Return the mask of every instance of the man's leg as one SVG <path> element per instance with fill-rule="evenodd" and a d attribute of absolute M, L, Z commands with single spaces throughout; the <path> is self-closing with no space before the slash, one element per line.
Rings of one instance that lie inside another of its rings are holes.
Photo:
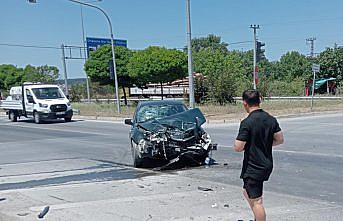
<path fill-rule="evenodd" d="M 252 202 L 251 202 L 246 190 L 246 189 L 243 188 L 243 194 L 245 197 L 251 209 L 252 210 L 253 210 L 253 206 Z"/>
<path fill-rule="evenodd" d="M 254 214 L 255 218 L 256 221 L 266 221 L 266 217 L 265 210 L 263 204 L 262 194 L 263 190 L 263 182 L 258 181 L 251 179 L 244 179 L 244 182 L 243 193 L 248 203 Z"/>
<path fill-rule="evenodd" d="M 266 221 L 266 215 L 265 210 L 263 204 L 263 200 L 261 196 L 260 198 L 254 199 L 250 199 L 251 205 L 252 203 L 252 210 L 254 214 L 255 218 L 256 221 Z"/>

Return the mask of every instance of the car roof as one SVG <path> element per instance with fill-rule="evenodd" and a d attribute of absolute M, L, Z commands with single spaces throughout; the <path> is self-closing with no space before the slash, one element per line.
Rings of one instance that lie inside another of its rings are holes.
<path fill-rule="evenodd" d="M 158 106 L 156 105 L 184 105 L 184 103 L 180 101 L 172 100 L 160 100 L 156 101 L 140 101 L 138 105 L 138 107 L 149 106 L 154 105 Z"/>
<path fill-rule="evenodd" d="M 48 84 L 31 84 L 29 85 L 24 85 L 24 88 L 33 88 L 31 89 L 40 88 L 59 88 L 58 85 Z"/>

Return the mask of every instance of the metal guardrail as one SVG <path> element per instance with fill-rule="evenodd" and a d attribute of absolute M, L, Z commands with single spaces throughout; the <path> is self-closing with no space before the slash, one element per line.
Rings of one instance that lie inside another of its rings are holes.
<path fill-rule="evenodd" d="M 157 100 L 161 100 L 161 97 L 152 97 L 150 98 L 131 98 L 127 99 L 128 102 L 132 102 L 147 101 Z M 116 99 L 110 98 L 112 99 L 90 99 L 90 102 L 93 103 L 112 103 L 116 102 Z M 182 101 L 185 99 L 183 98 L 164 98 L 164 100 L 178 100 Z M 86 103 L 89 101 L 86 99 L 81 99 L 80 102 L 82 103 Z M 123 104 L 125 100 L 124 99 L 120 99 L 120 102 Z"/>
<path fill-rule="evenodd" d="M 270 97 L 263 97 L 264 100 L 311 100 L 311 96 L 285 96 L 287 97 L 279 96 L 274 96 Z M 337 96 L 318 96 L 314 97 L 314 100 L 343 100 L 343 97 Z M 159 100 L 162 98 L 158 97 L 153 97 L 151 98 L 128 98 L 127 101 L 130 102 L 146 101 L 155 100 Z M 112 103 L 116 102 L 116 100 L 111 98 L 112 99 L 91 99 L 90 102 L 93 103 Z M 166 100 L 179 100 L 183 102 L 184 98 L 163 98 Z M 86 103 L 89 101 L 86 99 L 81 99 L 81 103 Z M 241 98 L 243 97 L 234 97 L 234 99 L 238 101 L 243 99 Z M 121 99 L 120 102 L 124 104 L 124 99 Z"/>
<path fill-rule="evenodd" d="M 300 97 L 267 97 L 263 99 L 278 100 L 311 100 L 311 96 L 302 96 Z M 313 99 L 318 100 L 342 100 L 343 98 L 343 97 L 333 96 L 314 96 Z"/>
<path fill-rule="evenodd" d="M 264 100 L 311 100 L 312 97 L 310 96 L 298 96 L 300 97 L 292 96 L 283 97 L 281 96 L 274 96 L 272 97 L 263 97 Z M 312 98 L 315 100 L 343 100 L 343 97 L 333 96 L 316 96 Z M 235 100 L 242 100 L 242 98 L 240 97 L 234 97 Z"/>

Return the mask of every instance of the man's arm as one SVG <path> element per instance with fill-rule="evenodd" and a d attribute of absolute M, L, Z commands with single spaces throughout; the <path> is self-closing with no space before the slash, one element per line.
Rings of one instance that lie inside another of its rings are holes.
<path fill-rule="evenodd" d="M 284 143 L 284 137 L 282 131 L 278 131 L 280 132 L 274 133 L 273 138 L 273 146 L 276 146 Z"/>
<path fill-rule="evenodd" d="M 234 143 L 234 149 L 236 152 L 240 152 L 244 151 L 245 146 L 249 138 L 249 125 L 248 125 L 246 120 L 243 120 L 240 125 L 239 132 L 237 137 Z"/>
<path fill-rule="evenodd" d="M 234 145 L 234 149 L 236 152 L 240 152 L 244 151 L 244 146 L 245 148 L 246 141 L 241 141 L 236 139 Z"/>

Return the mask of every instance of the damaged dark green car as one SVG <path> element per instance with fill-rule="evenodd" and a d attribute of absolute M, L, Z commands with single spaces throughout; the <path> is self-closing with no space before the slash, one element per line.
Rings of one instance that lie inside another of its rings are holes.
<path fill-rule="evenodd" d="M 175 101 L 150 101 L 146 102 L 139 102 L 133 119 L 126 119 L 124 124 L 132 125 L 129 136 L 134 164 L 135 167 L 161 167 L 161 168 L 203 165 L 210 152 L 216 149 L 217 145 L 212 143 L 210 136 L 201 127 L 206 121 L 205 117 L 198 108 L 188 110 L 188 109 L 183 103 Z"/>

